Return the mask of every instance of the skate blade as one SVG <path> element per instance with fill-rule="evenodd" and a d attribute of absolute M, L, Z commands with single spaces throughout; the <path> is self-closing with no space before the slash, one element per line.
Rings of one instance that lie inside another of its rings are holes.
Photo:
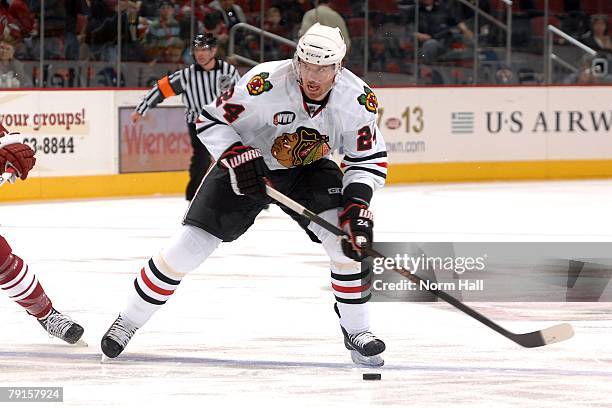
<path fill-rule="evenodd" d="M 75 343 L 74 344 L 75 346 L 86 347 L 88 347 L 88 343 L 83 340 L 84 339 L 80 339 Z"/>
<path fill-rule="evenodd" d="M 110 363 L 113 359 L 112 359 L 104 354 L 102 354 L 100 363 L 102 364 L 106 364 Z"/>
<path fill-rule="evenodd" d="M 381 353 L 377 355 L 371 356 L 364 356 L 354 350 L 350 350 L 351 358 L 354 363 L 361 366 L 368 367 L 380 367 L 384 365 L 384 360 Z"/>

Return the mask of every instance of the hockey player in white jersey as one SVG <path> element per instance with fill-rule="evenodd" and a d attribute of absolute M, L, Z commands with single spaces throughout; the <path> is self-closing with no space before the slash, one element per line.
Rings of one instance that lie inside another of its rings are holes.
<path fill-rule="evenodd" d="M 122 352 L 133 335 L 174 292 L 185 274 L 197 268 L 221 243 L 235 240 L 251 226 L 259 212 L 272 201 L 265 193 L 266 182 L 330 222 L 341 226 L 351 239 L 344 241 L 282 207 L 305 231 L 313 241 L 320 242 L 330 258 L 331 282 L 336 302 L 334 308 L 339 317 L 345 345 L 356 363 L 374 366 L 383 365 L 384 342 L 371 333 L 367 302 L 370 297 L 369 273 L 361 271 L 359 260 L 363 259 L 363 249 L 372 245 L 373 217 L 368 207 L 374 191 L 385 183 L 387 163 L 384 141 L 376 124 L 377 104 L 376 96 L 364 82 L 341 65 L 347 50 L 339 29 L 315 24 L 300 39 L 293 59 L 260 64 L 244 76 L 238 84 L 203 109 L 197 125 L 198 135 L 217 162 L 199 188 L 184 219 L 182 229 L 165 248 L 151 258 L 138 274 L 128 303 L 102 339 L 102 350 L 107 357 L 116 357 Z M 329 157 L 336 148 L 343 152 L 342 171 Z"/>

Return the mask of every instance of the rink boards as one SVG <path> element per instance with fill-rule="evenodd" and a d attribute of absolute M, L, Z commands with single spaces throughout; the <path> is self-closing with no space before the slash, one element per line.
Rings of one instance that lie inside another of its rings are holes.
<path fill-rule="evenodd" d="M 612 177 L 612 111 L 609 105 L 611 87 L 561 87 L 495 87 L 381 88 L 375 90 L 379 103 L 378 125 L 384 136 L 389 154 L 389 182 L 429 182 Z M 26 142 L 36 149 L 37 164 L 27 183 L 20 183 L 19 188 L 4 187 L 0 193 L 1 200 L 115 196 L 182 193 L 186 182 L 190 151 L 189 138 L 179 97 L 171 98 L 139 124 L 132 124 L 128 116 L 143 95 L 144 90 L 85 90 L 3 91 L 0 95 L 0 122 L 10 130 L 22 133 Z"/>

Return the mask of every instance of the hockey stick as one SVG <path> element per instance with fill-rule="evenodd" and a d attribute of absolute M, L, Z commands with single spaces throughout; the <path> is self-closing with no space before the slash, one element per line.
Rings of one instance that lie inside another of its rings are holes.
<path fill-rule="evenodd" d="M 0 175 L 0 186 L 1 186 L 6 182 L 14 183 L 16 179 L 16 172 L 14 168 L 12 167 L 8 167 L 5 172 Z"/>
<path fill-rule="evenodd" d="M 520 334 L 514 333 L 507 330 L 483 315 L 469 307 L 449 294 L 441 290 L 426 289 L 431 293 L 490 328 L 507 338 L 520 345 L 529 348 L 538 347 L 567 340 L 573 336 L 574 332 L 572 326 L 567 323 L 558 324 L 554 326 L 533 332 Z M 348 238 L 345 232 L 338 227 L 328 222 L 270 186 L 266 186 L 266 193 L 273 199 L 334 234 L 345 239 Z M 427 281 L 407 270 L 400 268 L 394 268 L 394 271 L 416 283 L 425 282 Z M 366 252 L 369 256 L 376 258 L 387 258 L 383 255 L 374 249 L 367 249 Z"/>

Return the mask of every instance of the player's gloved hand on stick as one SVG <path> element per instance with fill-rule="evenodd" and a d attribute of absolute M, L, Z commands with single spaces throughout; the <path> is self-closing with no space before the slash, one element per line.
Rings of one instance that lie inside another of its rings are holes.
<path fill-rule="evenodd" d="M 220 166 L 228 171 L 232 188 L 235 194 L 240 195 L 248 196 L 255 199 L 261 199 L 267 197 L 265 188 L 267 179 L 266 176 L 268 170 L 260 150 L 250 146 L 246 146 L 238 142 L 232 146 L 222 154 L 219 160 Z"/>
<path fill-rule="evenodd" d="M 0 172 L 3 172 L 10 167 L 14 168 L 18 176 L 24 181 L 27 177 L 29 172 L 33 167 L 36 161 L 33 150 L 28 145 L 21 143 L 14 143 L 0 148 Z"/>
<path fill-rule="evenodd" d="M 363 251 L 372 246 L 373 236 L 373 215 L 366 205 L 356 201 L 348 200 L 339 215 L 340 226 L 347 234 L 349 238 L 342 241 L 342 249 L 344 254 L 349 258 L 360 261 L 368 256 Z"/>

